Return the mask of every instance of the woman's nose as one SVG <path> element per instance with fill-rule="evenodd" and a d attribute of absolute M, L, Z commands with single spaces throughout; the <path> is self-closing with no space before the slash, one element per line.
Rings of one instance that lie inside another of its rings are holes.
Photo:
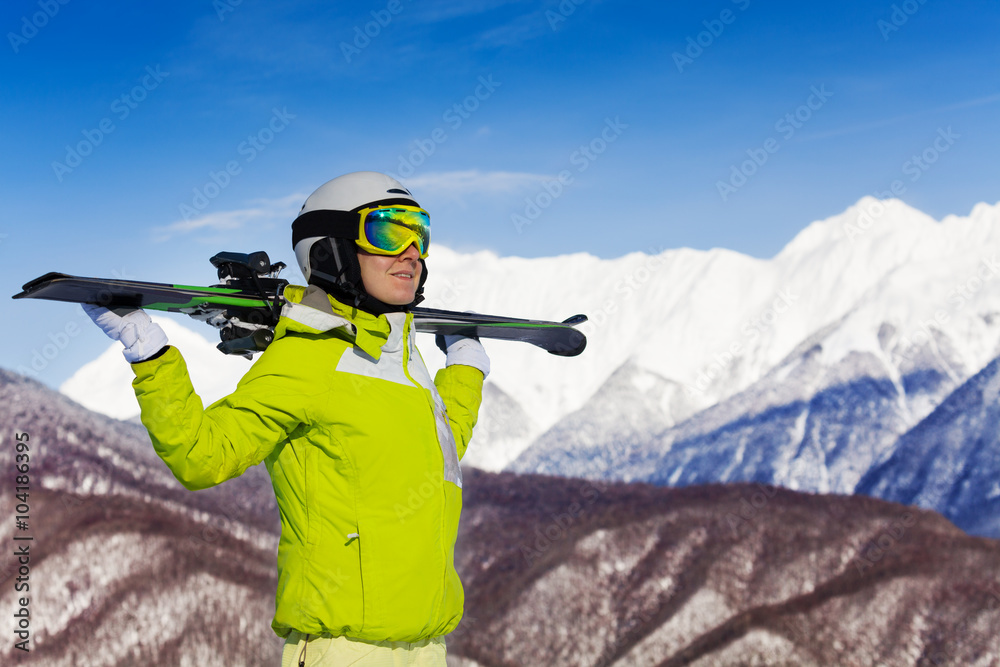
<path fill-rule="evenodd" d="M 420 258 L 420 254 L 415 243 L 411 243 L 401 254 L 400 252 L 400 258 L 415 261 Z"/>

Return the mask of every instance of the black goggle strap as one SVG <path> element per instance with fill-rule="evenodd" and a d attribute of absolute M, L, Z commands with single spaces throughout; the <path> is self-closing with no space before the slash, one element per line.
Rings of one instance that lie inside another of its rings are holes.
<path fill-rule="evenodd" d="M 292 222 L 292 244 L 293 248 L 303 239 L 313 237 L 331 237 L 347 239 L 357 241 L 360 223 L 359 212 L 365 208 L 396 205 L 404 205 L 415 206 L 416 202 L 410 199 L 396 198 L 390 198 L 363 205 L 351 211 L 317 210 L 301 214 Z"/>
<path fill-rule="evenodd" d="M 357 212 L 334 211 L 328 210 L 318 210 L 305 213 L 297 217 L 292 224 L 292 244 L 294 248 L 301 240 L 312 237 L 330 237 L 357 240 L 359 228 L 358 216 Z"/>

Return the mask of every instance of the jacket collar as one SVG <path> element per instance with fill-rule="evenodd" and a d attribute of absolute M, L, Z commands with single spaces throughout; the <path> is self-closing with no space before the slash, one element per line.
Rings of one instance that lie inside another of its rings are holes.
<path fill-rule="evenodd" d="M 377 360 L 381 356 L 382 348 L 390 338 L 391 326 L 389 318 L 385 315 L 377 316 L 344 304 L 314 285 L 305 286 L 286 285 L 282 293 L 284 301 L 279 322 L 275 328 L 275 340 L 291 332 L 314 334 L 330 333 L 340 328 L 352 338 L 352 342 L 365 353 Z M 409 320 L 411 316 L 408 312 L 403 323 Z"/>

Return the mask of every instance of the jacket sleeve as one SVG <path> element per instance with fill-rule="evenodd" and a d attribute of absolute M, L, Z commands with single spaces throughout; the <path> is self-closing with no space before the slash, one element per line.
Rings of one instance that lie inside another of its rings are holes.
<path fill-rule="evenodd" d="M 444 402 L 455 441 L 459 460 L 464 456 L 473 433 L 473 428 L 477 422 L 479 409 L 481 404 L 484 378 L 483 373 L 477 369 L 469 366 L 454 364 L 438 371 L 434 381 L 439 394 Z"/>
<path fill-rule="evenodd" d="M 289 368 L 301 371 L 303 364 L 283 364 L 281 345 L 276 341 L 243 378 L 234 392 L 205 409 L 192 386 L 184 359 L 176 348 L 171 347 L 159 358 L 131 365 L 136 376 L 133 385 L 141 410 L 141 420 L 148 432 L 156 452 L 180 482 L 190 490 L 204 489 L 240 475 L 248 468 L 262 461 L 301 424 L 310 421 L 305 408 L 308 395 L 318 393 L 318 386 L 307 386 L 307 379 L 289 374 Z"/>

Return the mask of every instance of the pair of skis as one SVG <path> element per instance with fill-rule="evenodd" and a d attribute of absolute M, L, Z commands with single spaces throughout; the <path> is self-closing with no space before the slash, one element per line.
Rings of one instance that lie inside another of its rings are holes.
<path fill-rule="evenodd" d="M 34 298 L 68 302 L 97 304 L 109 308 L 142 309 L 183 313 L 217 327 L 222 341 L 217 347 L 224 353 L 249 356 L 266 348 L 273 339 L 273 329 L 280 315 L 283 288 L 289 283 L 277 276 L 285 266 L 282 262 L 271 264 L 267 254 L 263 251 L 247 254 L 224 252 L 216 255 L 209 260 L 218 270 L 219 283 L 212 286 L 190 286 L 148 282 L 80 277 L 57 273 L 48 273 L 29 282 L 13 298 Z M 412 309 L 416 331 L 435 334 L 477 336 L 481 338 L 526 342 L 559 356 L 576 356 L 584 350 L 587 337 L 574 327 L 587 321 L 586 315 L 576 315 L 561 322 L 521 319 L 417 307 Z"/>

